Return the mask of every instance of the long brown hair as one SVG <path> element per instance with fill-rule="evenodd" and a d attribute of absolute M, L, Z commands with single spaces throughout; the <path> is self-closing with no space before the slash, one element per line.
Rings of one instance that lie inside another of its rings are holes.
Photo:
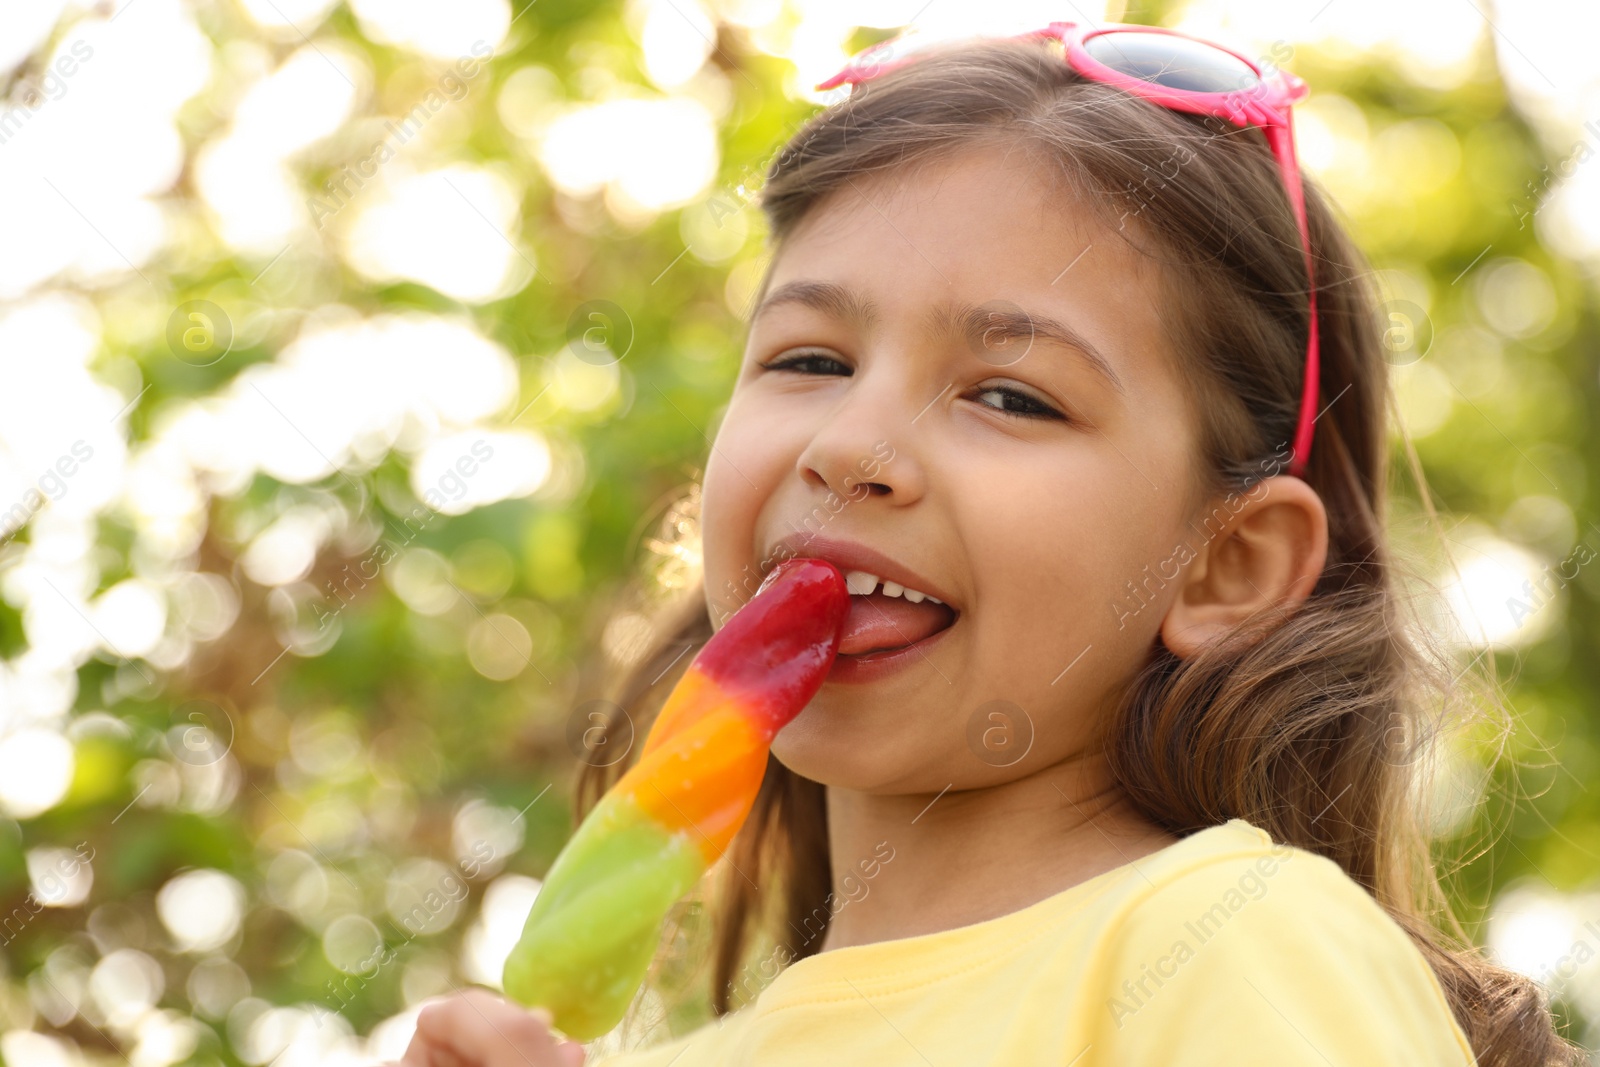
<path fill-rule="evenodd" d="M 1456 1017 L 1484 1067 L 1579 1064 L 1585 1053 L 1559 1036 L 1539 985 L 1486 960 L 1449 911 L 1416 800 L 1419 770 L 1459 685 L 1448 662 L 1408 615 L 1385 538 L 1388 386 L 1367 265 L 1313 182 L 1305 192 L 1320 314 L 1322 412 L 1305 478 L 1326 503 L 1330 541 L 1327 565 L 1311 596 L 1291 615 L 1268 613 L 1229 640 L 1182 661 L 1156 641 L 1115 717 L 1106 743 L 1112 771 L 1138 810 L 1179 836 L 1238 817 L 1288 843 L 1337 861 L 1407 931 L 1438 977 Z M 1260 132 L 1173 112 L 1077 76 L 1043 42 L 985 41 L 946 47 L 864 85 L 812 118 L 771 161 L 760 199 L 776 248 L 823 197 L 864 175 L 890 172 L 965 150 L 1024 145 L 1137 248 L 1162 264 L 1164 325 L 1202 424 L 1194 478 L 1205 496 L 1243 490 L 1284 454 L 1295 425 L 1309 318 L 1303 247 L 1273 159 Z M 734 1006 L 734 979 L 756 934 L 775 938 L 791 960 L 815 953 L 821 937 L 793 935 L 827 924 L 830 865 L 823 787 L 772 761 L 751 815 L 731 847 L 715 895 L 710 1004 L 719 1016 Z M 711 629 L 697 571 L 696 486 L 665 521 L 661 556 L 674 567 L 671 593 L 655 602 L 654 642 L 611 691 L 638 732 Z M 579 780 L 579 810 L 586 810 L 624 768 L 587 766 Z"/>

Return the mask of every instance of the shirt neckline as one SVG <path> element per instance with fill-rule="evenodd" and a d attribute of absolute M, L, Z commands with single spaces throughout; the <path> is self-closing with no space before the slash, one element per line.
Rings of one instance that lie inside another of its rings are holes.
<path fill-rule="evenodd" d="M 1188 851 L 1223 834 L 1245 834 L 1256 840 L 1268 839 L 1266 833 L 1243 819 L 1236 818 L 1195 832 L 1159 850 L 1107 870 L 1014 911 L 1005 914 L 948 929 L 838 948 L 797 959 L 785 966 L 757 999 L 760 1005 L 771 1008 L 804 996 L 819 986 L 871 984 L 896 976 L 927 975 L 953 959 L 966 956 L 965 949 L 975 942 L 1007 944 L 1030 937 L 1042 923 L 1046 923 L 1058 912 L 1069 910 L 1099 890 L 1140 872 L 1140 866 L 1170 860 L 1179 850 Z"/>

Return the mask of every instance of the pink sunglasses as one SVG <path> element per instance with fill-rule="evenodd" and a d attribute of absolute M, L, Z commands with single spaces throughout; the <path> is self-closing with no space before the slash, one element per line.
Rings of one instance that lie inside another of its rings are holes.
<path fill-rule="evenodd" d="M 1016 35 L 1014 39 L 1049 38 L 1062 41 L 1068 66 L 1084 77 L 1125 90 L 1161 106 L 1189 113 L 1218 117 L 1239 126 L 1261 128 L 1274 155 L 1299 228 L 1308 276 L 1312 280 L 1312 259 L 1300 169 L 1294 147 L 1291 105 L 1305 98 L 1309 90 L 1304 80 L 1276 68 L 1265 69 L 1231 49 L 1175 31 L 1156 27 L 1116 24 L 1091 29 L 1070 22 L 1053 22 L 1046 28 Z M 870 47 L 852 57 L 841 71 L 816 86 L 818 91 L 864 82 L 915 60 L 923 48 L 935 43 L 908 33 Z M 1310 453 L 1318 399 L 1319 353 L 1315 283 L 1308 285 L 1310 318 L 1304 381 L 1289 473 L 1301 477 Z"/>

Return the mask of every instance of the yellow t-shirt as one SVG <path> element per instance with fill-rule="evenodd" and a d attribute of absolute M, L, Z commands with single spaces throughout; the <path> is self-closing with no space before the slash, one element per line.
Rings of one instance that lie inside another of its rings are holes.
<path fill-rule="evenodd" d="M 935 933 L 835 949 L 795 961 L 777 975 L 754 1001 L 716 1022 L 652 1048 L 593 1058 L 588 1067 L 812 1067 L 823 1064 L 923 1067 L 1157 1067 L 1300 1065 L 1308 1067 L 1467 1066 L 1475 1061 L 1433 972 L 1408 936 L 1359 885 L 1327 858 L 1272 842 L 1267 832 L 1235 818 L 1005 916 Z"/>

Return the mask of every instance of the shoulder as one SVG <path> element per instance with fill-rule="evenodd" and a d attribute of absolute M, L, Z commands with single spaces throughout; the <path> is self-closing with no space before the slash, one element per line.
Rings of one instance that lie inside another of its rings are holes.
<path fill-rule="evenodd" d="M 1329 859 L 1273 841 L 1260 829 L 1238 819 L 1202 832 L 1137 863 L 1132 888 L 1106 929 L 1093 985 L 1104 1047 L 1119 1052 L 1104 1062 L 1188 1064 L 1469 1064 L 1473 1057 L 1434 973 L 1411 939 L 1366 890 Z"/>

